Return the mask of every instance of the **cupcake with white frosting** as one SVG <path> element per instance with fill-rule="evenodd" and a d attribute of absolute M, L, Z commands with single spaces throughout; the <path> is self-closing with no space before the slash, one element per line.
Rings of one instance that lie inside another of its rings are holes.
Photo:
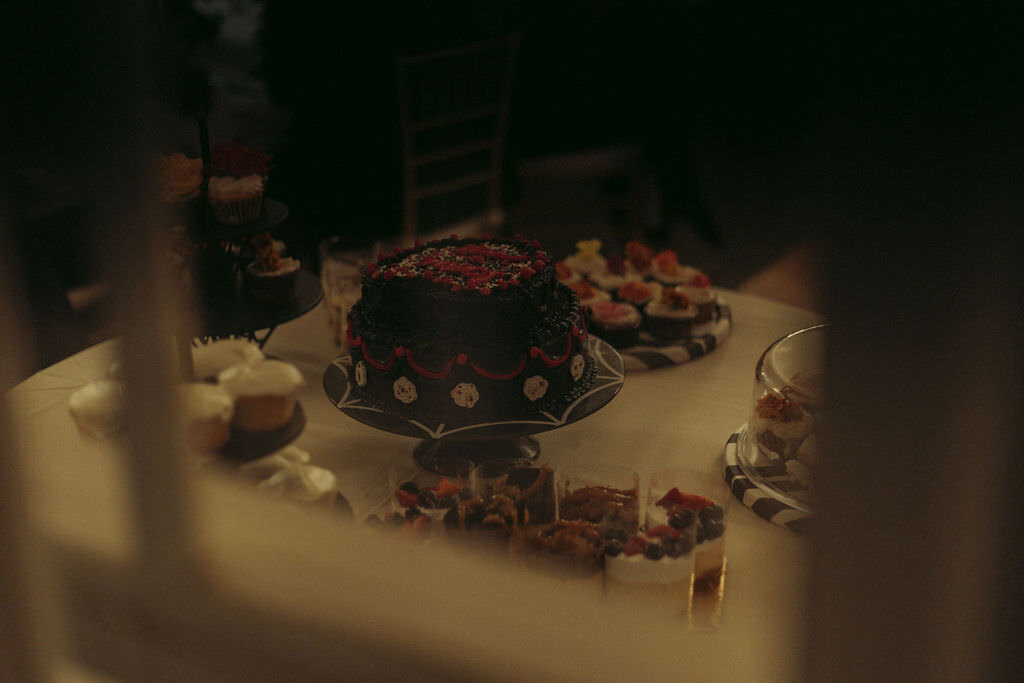
<path fill-rule="evenodd" d="M 208 202 L 217 221 L 229 225 L 243 225 L 256 221 L 262 213 L 263 207 L 264 186 L 270 167 L 272 156 L 261 150 L 246 147 L 236 143 L 215 146 L 211 157 L 210 180 L 208 186 Z"/>
<path fill-rule="evenodd" d="M 223 339 L 192 348 L 192 359 L 195 378 L 199 380 L 214 379 L 223 371 L 235 365 L 246 365 L 262 361 L 265 357 L 258 345 L 254 342 L 243 339 Z"/>
<path fill-rule="evenodd" d="M 299 370 L 292 364 L 278 360 L 264 360 L 248 365 L 235 365 L 218 374 L 218 384 L 235 399 L 235 412 L 232 423 L 235 428 L 250 431 L 268 431 L 284 427 L 293 416 L 298 391 L 305 383 Z"/>
<path fill-rule="evenodd" d="M 331 508 L 339 496 L 336 477 L 331 471 L 310 464 L 310 454 L 300 448 L 290 445 L 274 453 L 241 465 L 238 471 L 247 478 L 258 481 L 256 488 L 299 503 L 321 505 Z"/>
<path fill-rule="evenodd" d="M 200 382 L 185 384 L 179 387 L 179 398 L 186 442 L 193 451 L 204 452 L 217 451 L 225 445 L 230 437 L 231 420 L 234 413 L 234 399 L 222 388 L 211 383 Z"/>
<path fill-rule="evenodd" d="M 87 436 L 98 439 L 105 439 L 113 437 L 121 431 L 123 411 L 123 386 L 118 380 L 104 378 L 92 381 L 71 394 L 68 400 L 68 409 L 80 432 Z"/>

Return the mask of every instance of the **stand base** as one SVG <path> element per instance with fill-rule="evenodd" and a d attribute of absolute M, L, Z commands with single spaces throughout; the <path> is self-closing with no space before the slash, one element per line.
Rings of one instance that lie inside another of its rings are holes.
<path fill-rule="evenodd" d="M 535 461 L 539 458 L 540 446 L 537 440 L 527 435 L 518 438 L 465 440 L 445 439 L 430 439 L 422 440 L 413 451 L 413 458 L 422 469 L 443 474 L 450 474 L 456 472 L 458 462 L 468 460 L 476 464 L 499 459 Z"/>

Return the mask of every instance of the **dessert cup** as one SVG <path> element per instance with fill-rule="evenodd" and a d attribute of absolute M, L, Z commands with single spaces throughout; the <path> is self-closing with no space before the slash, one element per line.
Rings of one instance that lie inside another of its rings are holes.
<path fill-rule="evenodd" d="M 596 463 L 571 464 L 560 469 L 557 476 L 558 514 L 561 520 L 579 520 L 598 524 L 605 536 L 611 533 L 633 534 L 639 526 L 638 503 L 639 480 L 637 473 L 628 467 Z"/>

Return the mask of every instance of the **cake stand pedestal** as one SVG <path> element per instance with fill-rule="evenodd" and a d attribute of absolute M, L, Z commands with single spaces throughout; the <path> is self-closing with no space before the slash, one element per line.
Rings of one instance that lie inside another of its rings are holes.
<path fill-rule="evenodd" d="M 593 380 L 587 390 L 558 414 L 542 411 L 526 417 L 456 425 L 442 423 L 432 424 L 371 405 L 358 396 L 351 381 L 352 359 L 348 354 L 337 357 L 324 371 L 323 386 L 328 399 L 344 414 L 369 426 L 394 434 L 422 439 L 413 451 L 413 458 L 422 468 L 444 474 L 457 463 L 468 459 L 475 463 L 501 459 L 537 460 L 540 453 L 540 444 L 532 435 L 575 423 L 602 408 L 618 394 L 624 381 L 623 360 L 616 350 L 604 341 L 592 336 L 588 340 L 588 349 L 596 367 Z"/>

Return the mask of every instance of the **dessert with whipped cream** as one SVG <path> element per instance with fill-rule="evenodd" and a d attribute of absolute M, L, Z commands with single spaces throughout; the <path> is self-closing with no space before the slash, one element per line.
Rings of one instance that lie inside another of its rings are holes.
<path fill-rule="evenodd" d="M 724 509 L 711 498 L 694 494 L 684 493 L 674 486 L 655 502 L 648 515 L 648 524 L 658 525 L 664 523 L 674 528 L 680 528 L 696 517 L 694 560 L 694 580 L 706 583 L 714 582 L 721 574 L 724 567 L 725 529 Z"/>
<path fill-rule="evenodd" d="M 310 464 L 310 453 L 295 446 L 287 446 L 279 451 L 241 465 L 239 470 L 242 475 L 257 482 L 257 488 L 295 502 L 319 505 L 331 508 L 339 496 L 336 477 L 331 471 Z"/>
<path fill-rule="evenodd" d="M 796 457 L 797 451 L 803 441 L 814 429 L 815 419 L 799 401 L 774 391 L 766 391 L 755 403 L 752 418 L 751 431 L 761 452 L 773 461 L 787 461 Z"/>
<path fill-rule="evenodd" d="M 218 340 L 198 346 L 194 346 L 191 350 L 194 375 L 197 380 L 215 379 L 219 373 L 235 365 L 247 365 L 263 360 L 265 356 L 256 343 L 245 339 L 232 338 Z"/>
<path fill-rule="evenodd" d="M 213 452 L 223 447 L 229 441 L 231 420 L 234 413 L 234 400 L 224 389 L 217 385 L 203 382 L 182 384 L 178 389 L 181 413 L 187 445 L 197 452 Z"/>
<path fill-rule="evenodd" d="M 641 310 L 651 301 L 660 296 L 662 287 L 658 282 L 628 281 L 620 287 L 617 293 L 617 297 L 622 301 L 630 304 Z"/>
<path fill-rule="evenodd" d="M 120 381 L 105 378 L 92 381 L 72 393 L 68 400 L 68 408 L 81 434 L 98 439 L 105 439 L 115 436 L 121 431 L 123 412 L 123 388 Z"/>
<path fill-rule="evenodd" d="M 646 245 L 638 241 L 628 241 L 625 246 L 625 256 L 627 263 L 627 268 L 630 273 L 642 278 L 647 278 L 651 273 L 654 253 L 652 249 Z"/>
<path fill-rule="evenodd" d="M 250 431 L 268 431 L 286 426 L 293 416 L 298 391 L 305 383 L 299 370 L 292 364 L 278 360 L 263 360 L 250 364 L 234 365 L 218 374 L 218 384 L 235 399 L 235 411 L 233 422 L 235 428 Z"/>
<path fill-rule="evenodd" d="M 648 303 L 644 309 L 647 330 L 654 338 L 671 340 L 689 336 L 697 314 L 697 309 L 692 305 L 686 294 L 673 287 L 664 287 L 661 291 L 658 298 Z"/>
<path fill-rule="evenodd" d="M 634 346 L 638 343 L 642 317 L 636 306 L 626 303 L 607 301 L 594 304 L 591 309 L 590 326 L 590 331 L 616 348 L 626 348 Z"/>
<path fill-rule="evenodd" d="M 688 274 L 684 267 L 680 265 L 678 257 L 676 253 L 670 250 L 663 250 L 653 257 L 652 276 L 664 284 L 669 285 L 683 284 L 688 278 Z"/>
<path fill-rule="evenodd" d="M 694 573 L 697 514 L 688 510 L 684 513 L 673 515 L 668 524 L 658 524 L 626 538 L 610 538 L 605 541 L 604 558 L 605 568 L 604 573 L 606 597 L 612 601 L 650 605 L 673 615 L 683 616 L 689 608 Z"/>

